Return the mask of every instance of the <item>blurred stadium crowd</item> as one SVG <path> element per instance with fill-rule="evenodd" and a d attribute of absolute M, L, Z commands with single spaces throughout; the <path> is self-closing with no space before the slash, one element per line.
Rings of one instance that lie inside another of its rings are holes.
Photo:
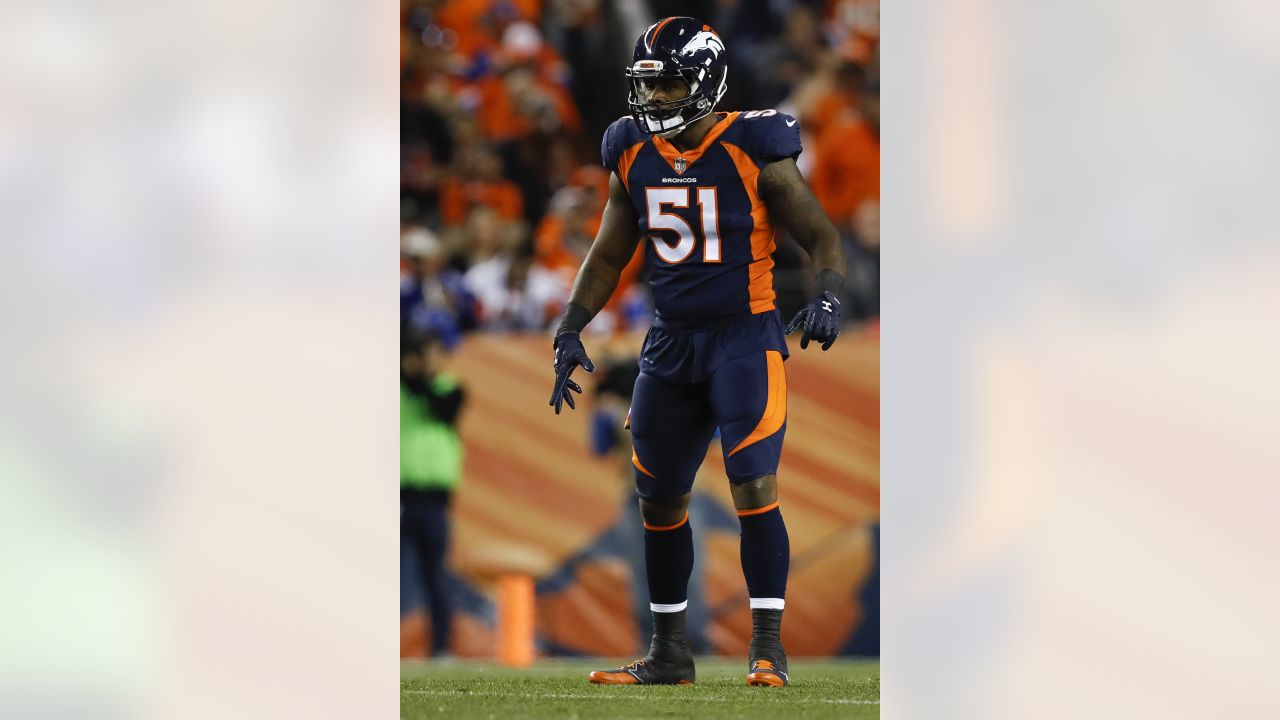
<path fill-rule="evenodd" d="M 670 15 L 689 15 L 708 21 L 726 41 L 729 55 L 729 89 L 718 110 L 776 108 L 800 118 L 805 149 L 798 162 L 826 211 L 845 237 L 849 264 L 845 319 L 851 323 L 875 321 L 879 307 L 879 0 L 613 0 L 401 0 L 401 329 L 436 333 L 452 348 L 469 330 L 538 331 L 549 328 L 567 300 L 570 284 L 596 233 L 609 179 L 600 162 L 600 139 L 607 125 L 627 112 L 625 69 L 637 37 L 653 20 Z M 612 301 L 588 330 L 607 331 L 646 327 L 652 315 L 639 250 Z M 784 318 L 802 306 L 812 292 L 805 254 L 788 239 L 779 236 L 775 284 Z"/>

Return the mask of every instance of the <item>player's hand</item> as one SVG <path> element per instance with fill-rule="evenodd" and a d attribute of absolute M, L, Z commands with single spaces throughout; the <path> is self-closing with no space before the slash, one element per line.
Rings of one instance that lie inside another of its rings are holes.
<path fill-rule="evenodd" d="M 840 333 L 840 301 L 829 290 L 818 297 L 796 314 L 784 331 L 788 335 L 799 329 L 803 330 L 800 343 L 801 349 L 806 349 L 811 339 L 821 343 L 824 352 L 833 344 Z"/>
<path fill-rule="evenodd" d="M 575 367 L 581 366 L 588 372 L 593 373 L 595 369 L 594 364 L 587 355 L 577 332 L 564 332 L 557 335 L 554 342 L 555 353 L 554 366 L 556 373 L 556 381 L 549 405 L 554 407 L 556 414 L 560 414 L 563 403 L 567 403 L 570 409 L 577 409 L 572 393 L 582 393 L 581 386 L 569 378 Z"/>

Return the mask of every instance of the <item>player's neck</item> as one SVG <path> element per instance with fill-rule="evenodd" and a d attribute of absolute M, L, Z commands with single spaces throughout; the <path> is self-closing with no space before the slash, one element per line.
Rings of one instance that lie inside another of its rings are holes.
<path fill-rule="evenodd" d="M 689 125 L 685 130 L 671 140 L 672 144 L 679 150 L 688 150 L 698 147 L 711 129 L 721 118 L 713 112 Z"/>

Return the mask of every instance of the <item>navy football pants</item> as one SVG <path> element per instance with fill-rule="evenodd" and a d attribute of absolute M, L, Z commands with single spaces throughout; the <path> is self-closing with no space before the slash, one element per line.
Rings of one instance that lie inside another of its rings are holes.
<path fill-rule="evenodd" d="M 633 443 L 633 462 L 639 495 L 644 498 L 666 498 L 690 493 L 697 470 L 705 458 L 710 441 L 719 426 L 727 476 L 735 484 L 776 473 L 786 426 L 786 384 L 781 352 L 761 349 L 723 362 L 703 382 L 687 383 L 665 380 L 642 370 L 634 388 L 630 421 Z"/>

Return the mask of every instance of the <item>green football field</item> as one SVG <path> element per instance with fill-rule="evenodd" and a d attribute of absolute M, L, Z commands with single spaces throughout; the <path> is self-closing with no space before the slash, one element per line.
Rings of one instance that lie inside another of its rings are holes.
<path fill-rule="evenodd" d="M 879 661 L 871 660 L 791 659 L 790 666 L 791 684 L 785 688 L 755 688 L 745 686 L 746 661 L 705 658 L 697 662 L 698 681 L 694 687 L 593 686 L 585 680 L 589 670 L 617 666 L 604 661 L 556 660 L 540 661 L 527 670 L 513 670 L 489 662 L 457 661 L 444 664 L 405 660 L 401 666 L 401 718 L 560 718 L 634 718 L 648 720 L 655 718 L 783 718 L 879 718 Z"/>

